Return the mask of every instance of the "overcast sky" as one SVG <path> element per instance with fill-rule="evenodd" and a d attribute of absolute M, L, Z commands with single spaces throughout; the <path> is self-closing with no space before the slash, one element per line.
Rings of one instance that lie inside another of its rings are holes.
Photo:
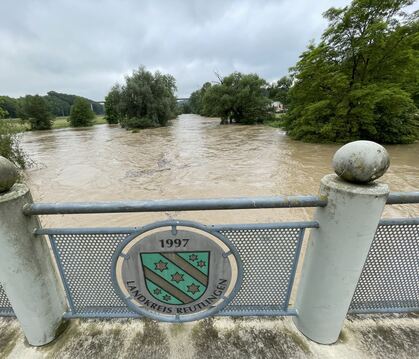
<path fill-rule="evenodd" d="M 187 96 L 205 82 L 215 80 L 214 71 L 226 75 L 234 71 L 255 72 L 271 82 L 288 73 L 288 68 L 294 64 L 311 39 L 318 39 L 327 24 L 321 14 L 330 7 L 344 6 L 350 0 L 242 0 L 238 1 L 218 0 L 169 0 L 165 1 L 115 0 L 0 0 L 0 94 L 16 97 L 27 94 L 44 94 L 50 90 L 81 95 L 96 100 L 102 100 L 113 84 L 142 64 L 153 71 L 157 69 L 176 76 L 179 97 Z"/>

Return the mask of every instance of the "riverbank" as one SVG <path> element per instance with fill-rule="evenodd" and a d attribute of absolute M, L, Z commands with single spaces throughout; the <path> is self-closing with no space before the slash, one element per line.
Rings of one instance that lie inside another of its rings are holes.
<path fill-rule="evenodd" d="M 15 126 L 15 128 L 18 132 L 22 132 L 31 131 L 29 123 L 25 122 L 18 118 L 13 118 L 15 119 L 7 119 L 3 121 L 7 121 Z M 67 128 L 71 127 L 71 125 L 69 121 L 69 116 L 59 116 L 61 117 L 56 117 L 53 121 L 52 125 L 52 129 L 56 129 Z M 104 114 L 100 116 L 96 116 L 93 121 L 94 121 L 93 125 L 107 124 Z"/>

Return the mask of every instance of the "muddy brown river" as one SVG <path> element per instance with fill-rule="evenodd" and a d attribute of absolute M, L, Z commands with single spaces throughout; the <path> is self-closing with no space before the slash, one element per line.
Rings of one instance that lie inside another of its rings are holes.
<path fill-rule="evenodd" d="M 339 145 L 308 144 L 291 140 L 280 130 L 264 126 L 219 125 L 219 120 L 192 115 L 182 115 L 168 127 L 144 130 L 134 133 L 111 125 L 100 125 L 87 129 L 67 129 L 24 133 L 22 146 L 36 164 L 27 171 L 27 180 L 35 200 L 40 202 L 171 199 L 317 194 L 320 180 L 324 175 L 332 172 L 331 159 Z M 87 215 L 48 216 L 41 219 L 45 226 L 138 226 L 157 220 L 170 218 L 195 220 L 206 224 L 227 223 L 256 223 L 310 219 L 313 209 L 266 209 L 262 210 L 250 210 Z M 391 158 L 391 168 L 381 180 L 389 184 L 392 191 L 410 191 L 419 189 L 419 143 L 409 145 L 386 146 Z M 419 216 L 419 205 L 386 206 L 384 217 Z"/>

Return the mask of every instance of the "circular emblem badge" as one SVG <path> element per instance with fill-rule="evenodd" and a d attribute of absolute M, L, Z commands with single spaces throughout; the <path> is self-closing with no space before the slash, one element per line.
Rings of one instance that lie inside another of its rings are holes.
<path fill-rule="evenodd" d="M 214 314 L 226 306 L 232 299 L 240 288 L 242 277 L 242 268 L 238 253 L 234 247 L 226 238 L 202 225 L 191 222 L 167 221 L 153 224 L 146 227 L 141 231 L 132 234 L 120 245 L 114 255 L 112 276 L 115 287 L 119 295 L 131 310 L 153 319 L 172 322 L 182 322 L 200 319 Z"/>

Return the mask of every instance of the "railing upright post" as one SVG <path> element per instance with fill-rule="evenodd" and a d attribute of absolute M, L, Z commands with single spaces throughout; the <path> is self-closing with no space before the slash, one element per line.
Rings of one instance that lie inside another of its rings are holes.
<path fill-rule="evenodd" d="M 34 235 L 34 230 L 40 228 L 40 223 L 37 216 L 25 216 L 22 211 L 25 204 L 32 203 L 32 197 L 27 186 L 23 184 L 15 183 L 18 177 L 18 172 L 11 162 L 0 156 L 0 281 L 7 296 L 21 325 L 29 344 L 36 346 L 44 345 L 52 341 L 62 327 L 63 314 L 66 310 L 66 303 L 65 296 L 53 265 L 49 248 L 43 237 Z"/>
<path fill-rule="evenodd" d="M 298 315 L 294 318 L 294 322 L 299 330 L 310 339 L 322 344 L 333 344 L 338 338 L 366 259 L 389 192 L 387 184 L 371 182 L 375 179 L 383 175 L 389 166 L 389 156 L 383 147 L 371 141 L 355 141 L 344 146 L 336 152 L 333 161 L 334 170 L 338 175 L 327 175 L 321 180 L 320 195 L 327 197 L 328 202 L 326 207 L 316 209 L 315 218 L 320 227 L 311 231 L 305 255 L 301 278 L 297 292 L 296 307 Z"/>

